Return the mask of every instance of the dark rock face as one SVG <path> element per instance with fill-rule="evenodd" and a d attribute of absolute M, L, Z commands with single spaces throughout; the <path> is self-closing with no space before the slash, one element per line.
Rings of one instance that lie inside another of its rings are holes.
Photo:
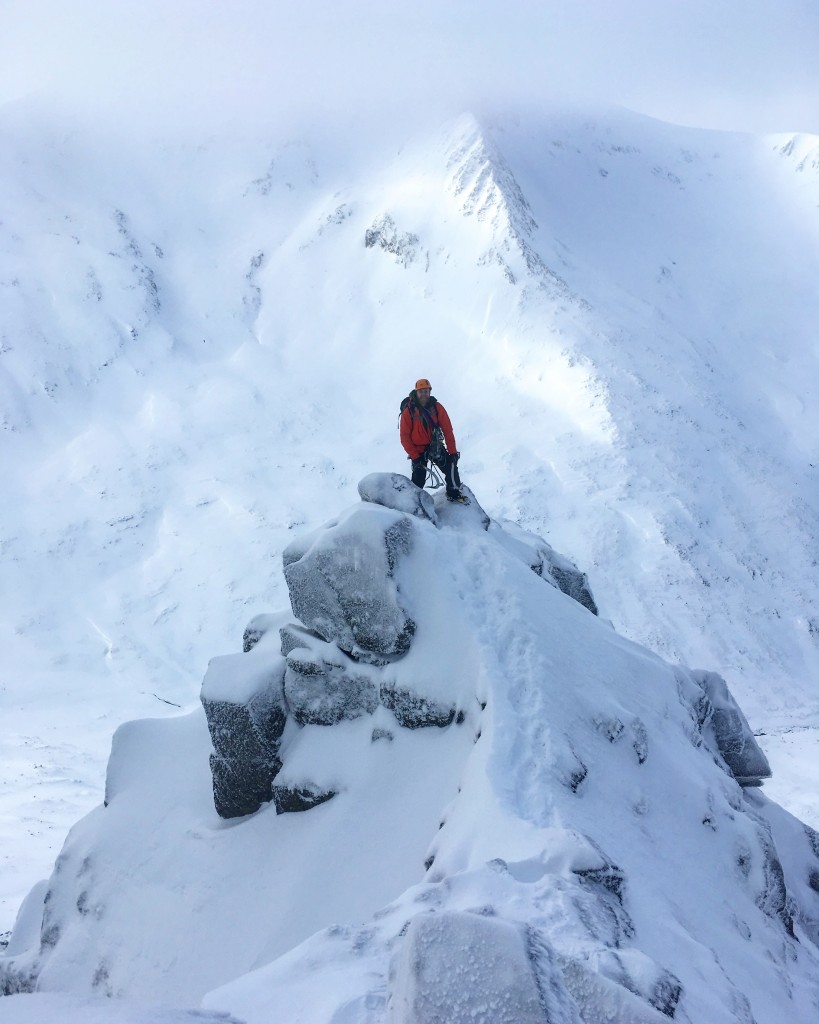
<path fill-rule="evenodd" d="M 35 992 L 37 983 L 37 973 L 35 969 L 28 970 L 17 968 L 13 963 L 0 967 L 0 997 Z"/>
<path fill-rule="evenodd" d="M 409 554 L 413 541 L 412 520 L 406 515 L 368 504 L 356 508 L 342 521 L 327 526 L 303 542 L 289 546 L 283 554 L 284 572 L 294 613 L 310 629 L 327 641 L 334 641 L 342 650 L 352 653 L 359 651 L 388 655 L 403 654 L 408 651 L 416 626 L 401 604 L 394 576 L 398 562 Z"/>
<path fill-rule="evenodd" d="M 362 479 L 358 485 L 358 492 L 363 501 L 393 509 L 435 523 L 437 519 L 433 497 L 426 491 L 418 487 L 406 476 L 395 473 L 373 473 Z"/>
<path fill-rule="evenodd" d="M 262 761 L 278 749 L 278 743 L 284 728 L 286 718 L 283 708 L 267 694 L 258 695 L 245 704 L 222 701 L 206 701 L 205 711 L 216 756 L 247 761 Z"/>
<path fill-rule="evenodd" d="M 432 726 L 443 727 L 450 725 L 456 718 L 456 708 L 442 705 L 409 690 L 396 688 L 387 683 L 381 687 L 380 698 L 382 704 L 393 712 L 399 724 L 403 727 L 413 729 Z"/>
<path fill-rule="evenodd" d="M 214 749 L 210 757 L 215 807 L 220 816 L 229 818 L 254 813 L 263 803 L 272 799 L 272 782 L 281 767 L 279 744 L 286 720 L 282 694 L 285 663 L 276 653 L 272 659 L 255 646 L 249 653 L 214 659 L 205 678 L 201 697 Z M 231 679 L 235 680 L 233 699 L 229 699 Z M 250 659 L 257 663 L 248 667 Z"/>
<path fill-rule="evenodd" d="M 352 719 L 374 712 L 378 704 L 378 687 L 371 677 L 365 676 L 352 660 L 345 665 L 324 660 L 305 648 L 297 648 L 288 653 L 284 684 L 285 699 L 289 710 L 299 724 L 331 725 L 345 719 Z"/>
<path fill-rule="evenodd" d="M 585 869 L 573 869 L 582 883 L 595 887 L 599 886 L 614 897 L 622 908 L 625 885 L 625 876 L 621 869 L 610 862 L 606 862 L 603 866 Z"/>
<path fill-rule="evenodd" d="M 336 795 L 334 791 L 323 791 L 316 787 L 307 786 L 299 787 L 273 786 L 273 798 L 277 813 L 291 813 L 305 811 L 329 800 Z"/>
<path fill-rule="evenodd" d="M 590 588 L 587 575 L 570 564 L 552 564 L 548 566 L 548 571 L 562 592 L 576 601 L 595 615 L 598 615 L 598 609 Z"/>
<path fill-rule="evenodd" d="M 718 674 L 705 671 L 693 671 L 692 676 L 702 690 L 704 699 L 698 702 L 697 715 L 704 739 L 710 748 L 719 753 L 733 776 L 741 786 L 761 786 L 762 780 L 771 776 L 771 770 L 767 759 L 756 741 L 745 717 L 730 692 L 724 680 Z"/>
<path fill-rule="evenodd" d="M 264 761 L 254 761 L 246 762 L 235 759 L 222 758 L 212 753 L 209 762 L 213 780 L 214 802 L 217 813 L 224 818 L 233 818 L 255 813 L 262 805 L 273 798 L 272 780 L 281 768 L 281 762 L 275 755 Z"/>

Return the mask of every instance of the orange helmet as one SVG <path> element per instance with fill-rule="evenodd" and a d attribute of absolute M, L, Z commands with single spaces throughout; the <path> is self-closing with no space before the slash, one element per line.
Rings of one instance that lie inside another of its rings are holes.
<path fill-rule="evenodd" d="M 416 381 L 415 388 L 416 391 L 422 389 L 431 389 L 431 385 L 428 379 L 423 378 Z"/>

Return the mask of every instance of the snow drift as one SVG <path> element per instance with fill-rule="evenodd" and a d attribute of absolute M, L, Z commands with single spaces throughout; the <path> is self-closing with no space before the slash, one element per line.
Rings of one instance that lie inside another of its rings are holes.
<path fill-rule="evenodd" d="M 767 799 L 757 786 L 769 769 L 740 711 L 720 677 L 675 666 L 620 636 L 577 597 L 583 574 L 531 533 L 487 517 L 476 502 L 467 508 L 414 496 L 410 482 L 386 473 L 361 482 L 365 500 L 286 548 L 283 559 L 294 615 L 267 613 L 250 624 L 243 652 L 214 659 L 204 682 L 202 710 L 170 720 L 129 722 L 116 733 L 108 772 L 107 802 L 73 828 L 44 895 L 34 896 L 1 968 L 5 991 L 93 992 L 203 1006 L 248 1021 L 420 1024 L 431 1020 L 567 1024 L 638 1021 L 774 1022 L 811 1019 L 819 1003 L 819 836 Z"/>

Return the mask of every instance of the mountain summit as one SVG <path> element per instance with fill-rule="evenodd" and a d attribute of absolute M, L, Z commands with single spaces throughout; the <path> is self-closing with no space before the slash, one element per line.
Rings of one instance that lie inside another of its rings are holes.
<path fill-rule="evenodd" d="M 178 718 L 124 724 L 114 736 L 105 803 L 72 830 L 46 891 L 33 893 L 2 966 L 5 989 L 93 993 L 203 1005 L 245 1020 L 418 1024 L 432 1020 L 553 1024 L 677 1020 L 714 1022 L 808 1020 L 818 1004 L 819 837 L 759 791 L 770 768 L 723 679 L 672 665 L 620 636 L 599 617 L 584 574 L 537 536 L 487 516 L 475 501 L 465 507 L 431 498 L 398 474 L 373 474 L 360 483 L 363 501 L 290 544 L 282 555 L 292 612 L 263 614 L 249 624 L 242 652 L 213 659 L 202 687 L 203 708 Z"/>

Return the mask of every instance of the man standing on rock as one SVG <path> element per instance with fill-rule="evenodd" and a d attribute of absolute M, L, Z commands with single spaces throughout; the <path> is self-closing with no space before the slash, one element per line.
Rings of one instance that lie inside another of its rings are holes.
<path fill-rule="evenodd" d="M 459 455 L 450 419 L 443 405 L 432 396 L 430 381 L 422 378 L 416 382 L 415 387 L 401 404 L 400 433 L 401 444 L 412 462 L 412 482 L 423 489 L 427 473 L 427 462 L 431 461 L 441 470 L 445 477 L 447 498 L 452 501 L 467 502 L 466 497 L 462 494 L 458 465 Z"/>

